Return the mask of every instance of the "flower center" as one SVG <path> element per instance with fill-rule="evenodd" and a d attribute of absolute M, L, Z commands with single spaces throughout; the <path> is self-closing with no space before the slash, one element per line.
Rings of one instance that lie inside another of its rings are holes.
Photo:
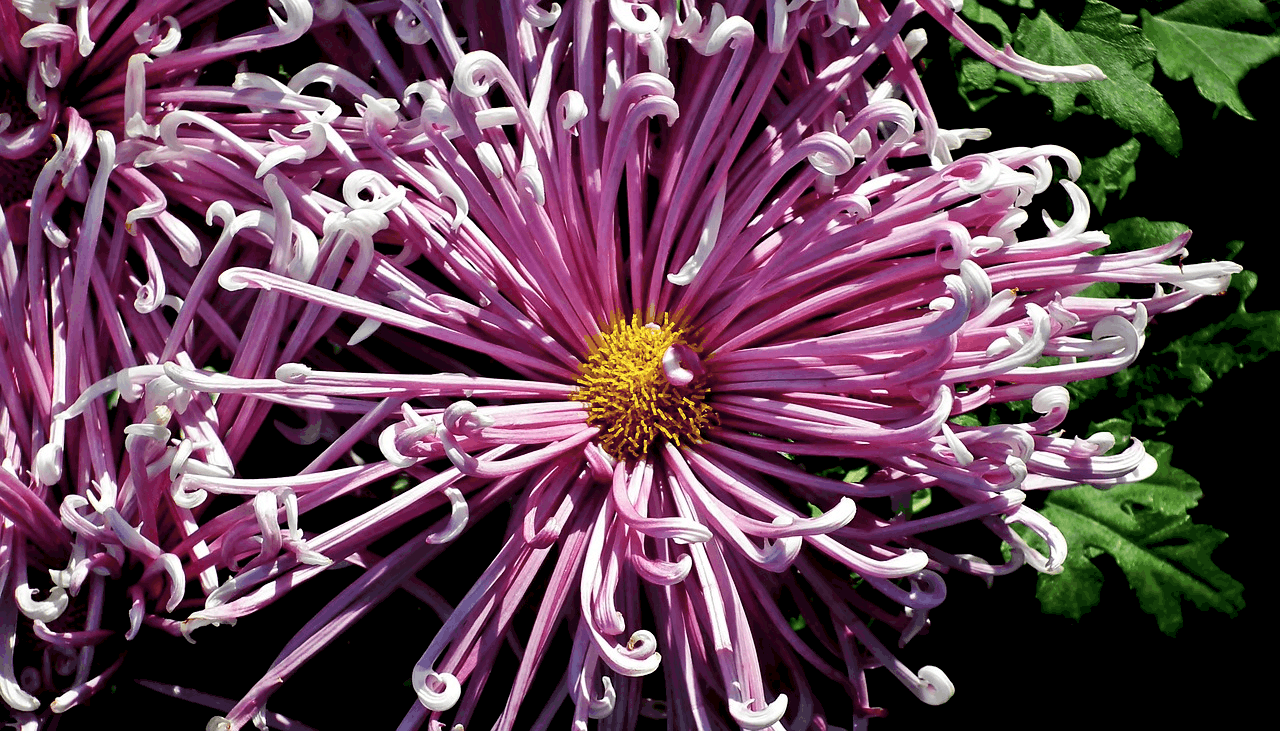
<path fill-rule="evenodd" d="M 668 441 L 678 445 L 683 440 L 701 442 L 704 430 L 719 424 L 714 410 L 706 403 L 707 381 L 695 347 L 684 339 L 685 332 L 663 315 L 657 321 L 643 324 L 638 316 L 616 322 L 600 336 L 577 381 L 581 388 L 570 398 L 588 404 L 588 423 L 599 428 L 598 442 L 607 453 L 619 460 L 644 456 L 653 445 Z"/>
<path fill-rule="evenodd" d="M 51 140 L 32 153 L 16 159 L 9 159 L 0 154 L 0 211 L 29 198 L 36 179 L 55 148 Z M 25 88 L 8 80 L 0 71 L 0 115 L 8 115 L 8 126 L 0 125 L 4 134 L 11 135 L 19 133 L 37 121 L 37 117 L 26 104 Z"/>

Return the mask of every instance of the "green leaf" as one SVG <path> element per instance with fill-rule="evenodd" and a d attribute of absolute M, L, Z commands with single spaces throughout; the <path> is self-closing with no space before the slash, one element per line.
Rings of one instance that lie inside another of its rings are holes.
<path fill-rule="evenodd" d="M 1224 15 L 1218 4 L 1192 1 L 1155 16 L 1145 10 L 1141 11 L 1143 31 L 1156 48 L 1157 58 L 1164 73 L 1177 82 L 1191 77 L 1201 95 L 1221 108 L 1224 104 L 1237 114 L 1247 119 L 1253 120 L 1238 92 L 1238 84 L 1250 70 L 1280 54 L 1280 35 L 1264 36 L 1226 30 L 1222 26 L 1240 18 L 1236 15 Z M 1226 6 L 1255 6 L 1266 16 L 1260 3 L 1243 3 L 1237 2 L 1221 3 Z"/>
<path fill-rule="evenodd" d="M 1009 43 L 1012 33 L 1008 25 L 1000 15 L 995 11 L 983 6 L 976 2 L 970 1 L 964 3 L 959 14 L 970 24 L 983 24 L 990 25 L 996 29 L 1000 37 L 1000 46 Z"/>
<path fill-rule="evenodd" d="M 871 469 L 869 465 L 862 465 L 847 472 L 842 480 L 847 483 L 859 483 L 865 480 L 870 473 Z"/>
<path fill-rule="evenodd" d="M 1233 616 L 1244 606 L 1242 585 L 1211 562 L 1210 554 L 1227 536 L 1223 532 L 1193 522 L 1187 512 L 1203 496 L 1197 481 L 1185 472 L 1170 466 L 1171 446 L 1150 441 L 1145 446 L 1160 466 L 1152 477 L 1140 483 L 1118 486 L 1104 492 L 1086 486 L 1050 494 L 1042 513 L 1066 535 L 1070 551 L 1061 575 L 1041 575 L 1036 592 L 1044 611 L 1078 619 L 1098 603 L 1103 575 L 1091 560 L 1104 553 L 1112 555 L 1127 577 L 1144 611 L 1155 616 L 1160 630 L 1173 636 L 1183 624 L 1182 602 L 1189 599 L 1202 611 L 1213 609 Z"/>
<path fill-rule="evenodd" d="M 390 488 L 390 491 L 393 496 L 402 493 L 411 486 L 412 482 L 408 476 L 400 475 L 395 479 Z"/>
<path fill-rule="evenodd" d="M 1111 241 L 1104 253 L 1114 253 L 1140 250 L 1165 245 L 1188 230 L 1187 225 L 1170 221 L 1151 221 L 1143 217 L 1133 217 L 1120 220 L 1104 226 L 1103 231 L 1110 237 Z"/>
<path fill-rule="evenodd" d="M 912 492 L 911 511 L 913 515 L 918 514 L 927 508 L 931 503 L 931 488 L 924 488 L 924 489 Z"/>
<path fill-rule="evenodd" d="M 1034 84 L 1009 72 L 998 69 L 986 61 L 976 58 L 965 57 L 960 59 L 957 73 L 958 91 L 971 111 L 978 111 L 1002 95 L 1013 94 L 1025 96 L 1035 92 Z"/>
<path fill-rule="evenodd" d="M 1036 18 L 1023 18 L 1014 35 L 1014 48 L 1027 58 L 1050 65 L 1096 64 L 1107 76 L 1106 80 L 1075 83 L 1036 83 L 1037 91 L 1051 99 L 1054 119 L 1060 122 L 1075 112 L 1099 114 L 1132 132 L 1147 134 L 1173 155 L 1183 146 L 1177 117 L 1161 94 L 1153 86 L 1155 49 L 1137 27 L 1123 23 L 1120 10 L 1097 0 L 1088 0 L 1078 23 L 1069 31 L 1062 28 L 1047 12 L 1041 11 Z M 1088 102 L 1078 106 L 1076 100 L 1082 94 Z"/>
<path fill-rule="evenodd" d="M 1140 144 L 1137 138 L 1131 138 L 1129 141 L 1113 149 L 1102 157 L 1084 159 L 1081 175 L 1078 182 L 1088 195 L 1095 208 L 1100 212 L 1104 210 L 1109 193 L 1118 193 L 1117 198 L 1123 198 L 1129 186 L 1136 178 L 1136 160 L 1140 151 Z"/>
<path fill-rule="evenodd" d="M 1219 28 L 1227 28 L 1235 24 L 1246 21 L 1267 21 L 1268 14 L 1264 3 L 1257 0 L 1189 0 L 1159 14 L 1160 17 L 1170 21 L 1184 22 Z"/>

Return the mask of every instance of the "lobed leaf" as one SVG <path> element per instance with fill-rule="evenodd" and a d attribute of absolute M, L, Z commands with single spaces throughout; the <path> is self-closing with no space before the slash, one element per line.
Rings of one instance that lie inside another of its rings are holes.
<path fill-rule="evenodd" d="M 1142 609 L 1154 616 L 1162 632 L 1173 636 L 1183 624 L 1182 602 L 1190 599 L 1200 610 L 1217 610 L 1233 616 L 1244 607 L 1243 585 L 1217 567 L 1209 555 L 1227 536 L 1224 532 L 1192 522 L 1187 513 L 1202 497 L 1198 482 L 1185 472 L 1170 466 L 1171 446 L 1157 442 L 1147 442 L 1148 450 L 1160 466 L 1149 480 L 1102 491 L 1086 486 L 1051 493 L 1042 512 L 1065 534 L 1071 549 L 1061 574 L 1040 576 L 1036 593 L 1044 611 L 1078 619 L 1098 603 L 1103 574 L 1091 560 L 1105 553 L 1111 555 L 1126 575 Z"/>
<path fill-rule="evenodd" d="M 1181 130 L 1175 114 L 1164 98 L 1153 86 L 1155 49 L 1139 28 L 1125 23 L 1119 9 L 1098 0 L 1088 0 L 1078 23 L 1068 32 L 1043 10 L 1034 18 L 1023 18 L 1014 35 L 1014 49 L 1030 59 L 1052 65 L 1095 64 L 1108 76 L 1106 80 L 1075 83 L 1036 83 L 1036 90 L 1051 100 L 1054 120 L 1060 121 L 1075 113 L 1095 113 L 1132 132 L 1147 134 L 1173 155 L 1182 148 Z M 1083 95 L 1087 102 L 1084 106 L 1077 104 L 1077 97 Z"/>
<path fill-rule="evenodd" d="M 1247 72 L 1280 54 L 1280 34 L 1268 36 L 1225 30 L 1226 26 L 1242 20 L 1259 20 L 1267 17 L 1262 3 L 1239 0 L 1218 1 L 1191 0 L 1157 16 L 1141 10 L 1142 28 L 1156 49 L 1157 59 L 1164 73 L 1176 82 L 1192 77 L 1199 93 L 1220 108 L 1224 105 L 1245 119 L 1253 119 L 1239 94 L 1238 85 Z"/>
<path fill-rule="evenodd" d="M 1122 198 L 1127 192 L 1129 186 L 1136 178 L 1136 160 L 1140 151 L 1140 143 L 1136 137 L 1115 148 L 1102 157 L 1088 158 L 1083 161 L 1081 176 L 1077 182 L 1086 193 L 1096 209 L 1100 213 L 1104 210 L 1109 194 L 1116 193 L 1118 198 Z"/>

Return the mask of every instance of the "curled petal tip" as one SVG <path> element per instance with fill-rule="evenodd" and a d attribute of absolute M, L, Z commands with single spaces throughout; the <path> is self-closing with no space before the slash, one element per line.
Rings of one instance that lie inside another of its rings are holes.
<path fill-rule="evenodd" d="M 749 709 L 747 702 L 729 700 L 729 713 L 742 728 L 755 730 L 768 728 L 779 722 L 786 712 L 788 705 L 788 696 L 781 693 L 774 701 L 761 710 L 757 711 Z"/>
<path fill-rule="evenodd" d="M 236 291 L 244 289 L 251 285 L 251 270 L 245 267 L 233 267 L 221 273 L 218 278 L 219 285 L 224 289 L 231 291 Z"/>
<path fill-rule="evenodd" d="M 616 694 L 611 677 L 605 676 L 600 679 L 603 687 L 603 693 L 601 698 L 591 700 L 588 711 L 588 717 L 594 719 L 599 719 L 607 717 L 612 714 L 616 703 Z"/>
<path fill-rule="evenodd" d="M 923 666 L 919 672 L 919 684 L 912 688 L 913 692 L 924 702 L 931 705 L 941 705 L 950 699 L 954 695 L 955 687 L 942 670 L 934 666 Z"/>
<path fill-rule="evenodd" d="M 459 682 L 453 674 L 429 672 L 426 676 L 422 687 L 415 687 L 418 698 L 424 707 L 432 711 L 441 712 L 449 710 L 457 703 L 461 696 L 461 687 Z"/>

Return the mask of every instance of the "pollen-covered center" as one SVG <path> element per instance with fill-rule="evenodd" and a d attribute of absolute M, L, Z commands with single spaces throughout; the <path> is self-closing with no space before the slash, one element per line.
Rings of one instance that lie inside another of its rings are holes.
<path fill-rule="evenodd" d="M 589 424 L 600 429 L 598 442 L 607 453 L 619 460 L 642 457 L 655 445 L 667 441 L 677 444 L 701 441 L 705 430 L 718 424 L 714 410 L 706 403 L 707 379 L 699 361 L 697 349 L 684 339 L 684 331 L 663 315 L 655 322 L 644 323 L 638 316 L 614 323 L 611 329 L 602 334 L 585 364 L 578 382 L 581 389 L 570 398 L 587 403 Z"/>

